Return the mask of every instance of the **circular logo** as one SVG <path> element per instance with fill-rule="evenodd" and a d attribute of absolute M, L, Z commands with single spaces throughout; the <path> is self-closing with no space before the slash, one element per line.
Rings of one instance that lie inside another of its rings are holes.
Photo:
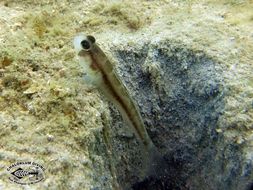
<path fill-rule="evenodd" d="M 16 162 L 7 168 L 8 173 L 9 171 L 10 177 L 9 175 L 9 180 L 18 184 L 25 185 L 27 185 L 37 183 L 45 179 L 45 173 L 44 175 L 45 168 L 42 166 L 34 162 Z"/>

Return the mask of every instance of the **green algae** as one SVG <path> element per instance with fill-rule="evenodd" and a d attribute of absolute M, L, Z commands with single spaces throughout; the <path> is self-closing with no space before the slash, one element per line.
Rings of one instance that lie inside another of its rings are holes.
<path fill-rule="evenodd" d="M 135 5 L 126 1 L 121 1 L 117 2 L 102 2 L 95 4 L 91 11 L 90 15 L 83 21 L 84 26 L 87 27 L 96 27 L 96 28 L 103 25 L 112 26 L 117 26 L 117 25 L 122 27 L 126 26 L 128 29 L 133 30 L 137 30 L 143 27 L 151 22 L 151 18 L 145 15 L 144 13 L 145 9 L 140 8 L 142 7 L 134 6 Z"/>

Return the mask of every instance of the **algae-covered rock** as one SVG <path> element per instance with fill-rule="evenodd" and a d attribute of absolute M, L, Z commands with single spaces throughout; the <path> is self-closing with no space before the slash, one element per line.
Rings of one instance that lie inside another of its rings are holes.
<path fill-rule="evenodd" d="M 220 118 L 224 113 L 225 107 L 225 99 L 228 93 L 228 89 L 226 89 L 226 81 L 222 73 L 226 69 L 222 68 L 222 63 L 214 60 L 203 52 L 188 47 L 182 42 L 176 42 L 172 39 L 164 39 L 153 42 L 148 41 L 129 50 L 125 47 L 119 50 L 115 50 L 115 54 L 119 62 L 118 71 L 131 90 L 140 108 L 150 135 L 155 143 L 160 149 L 169 165 L 169 175 L 166 176 L 163 182 L 159 181 L 144 181 L 134 187 L 138 189 L 145 185 L 145 189 L 154 189 L 154 183 L 158 186 L 164 183 L 168 187 L 172 189 L 177 188 L 183 188 L 204 189 L 207 185 L 211 189 L 236 189 L 240 187 L 244 189 L 251 183 L 252 177 L 251 167 L 252 163 L 247 157 L 244 151 L 249 145 L 228 141 L 224 135 L 218 129 L 222 127 L 219 122 Z M 153 70 L 143 70 L 143 66 L 159 64 L 160 69 L 159 78 L 154 83 L 153 74 Z M 134 170 L 129 175 L 136 176 L 136 170 Z M 118 176 L 123 176 L 122 172 L 119 168 Z M 120 183 L 125 183 L 125 175 Z M 136 183 L 133 179 L 132 185 Z"/>

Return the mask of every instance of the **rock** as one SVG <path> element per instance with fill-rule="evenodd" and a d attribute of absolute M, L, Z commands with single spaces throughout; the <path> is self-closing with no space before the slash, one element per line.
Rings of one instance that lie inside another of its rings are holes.
<path fill-rule="evenodd" d="M 114 55 L 118 61 L 117 70 L 128 87 L 135 100 L 138 104 L 144 119 L 149 121 L 148 131 L 152 135 L 152 139 L 163 154 L 169 166 L 168 170 L 171 171 L 164 179 L 137 181 L 132 176 L 131 184 L 135 184 L 133 189 L 154 189 L 153 184 L 162 184 L 173 189 L 181 189 L 185 187 L 196 189 L 204 189 L 208 186 L 209 189 L 235 189 L 240 186 L 243 190 L 252 180 L 252 173 L 249 165 L 253 161 L 249 161 L 243 152 L 243 146 L 232 141 L 228 141 L 220 130 L 218 121 L 225 110 L 226 85 L 220 63 L 204 53 L 196 53 L 196 50 L 188 48 L 184 44 L 164 37 L 162 41 L 144 41 L 142 45 L 138 44 L 137 48 L 133 48 L 126 46 L 119 50 L 114 49 Z M 143 71 L 143 66 L 147 67 L 147 60 L 153 60 L 148 64 L 158 63 L 162 73 L 156 82 L 152 76 L 152 70 L 147 70 Z M 127 175 L 136 176 L 136 168 L 139 166 L 135 164 Z M 123 175 L 124 168 L 121 164 L 116 170 L 119 177 Z M 129 182 L 122 179 L 121 183 L 125 186 L 129 186 Z M 185 69 L 185 63 L 187 63 L 187 69 Z M 151 133 L 154 129 L 157 133 Z"/>

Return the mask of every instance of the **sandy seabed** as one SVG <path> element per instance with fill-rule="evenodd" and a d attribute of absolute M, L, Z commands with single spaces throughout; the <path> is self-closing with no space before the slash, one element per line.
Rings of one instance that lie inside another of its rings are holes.
<path fill-rule="evenodd" d="M 115 108 L 104 99 L 103 95 L 83 81 L 82 77 L 85 72 L 79 67 L 72 43 L 74 36 L 81 32 L 95 36 L 98 43 L 115 65 L 120 76 L 139 106 L 149 133 L 154 142 L 163 154 L 170 165 L 171 176 L 167 176 L 167 189 L 247 189 L 253 181 L 253 61 L 253 0 L 239 1 L 230 0 L 212 1 L 162 1 L 64 1 L 15 1 L 9 0 L 0 2 L 0 189 L 108 189 L 129 188 L 135 184 L 136 189 L 146 188 L 159 189 L 162 184 L 149 184 L 139 177 L 141 163 L 142 159 L 138 153 L 141 147 Z M 45 180 L 27 187 L 10 182 L 8 178 L 11 174 L 6 169 L 12 164 L 21 161 L 33 161 L 45 167 Z"/>

